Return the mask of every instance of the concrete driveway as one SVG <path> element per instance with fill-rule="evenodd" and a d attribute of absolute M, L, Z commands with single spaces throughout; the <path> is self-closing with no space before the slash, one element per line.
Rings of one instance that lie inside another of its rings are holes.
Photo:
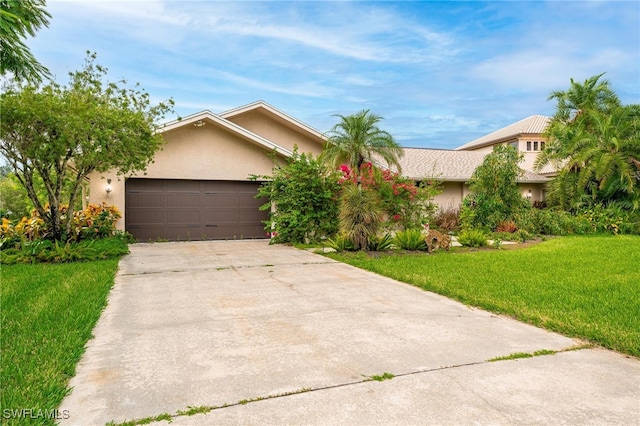
<path fill-rule="evenodd" d="M 131 246 L 131 254 L 122 259 L 111 297 L 71 383 L 73 390 L 60 407 L 71 416 L 61 424 L 97 425 L 171 414 L 176 425 L 269 424 L 346 425 L 399 424 L 638 424 L 640 417 L 640 361 L 601 349 L 586 348 L 571 350 L 582 342 L 463 305 L 414 287 L 289 247 L 268 245 L 267 241 L 210 242 L 139 244 Z M 562 351 L 552 355 L 488 362 L 492 358 L 543 350 Z M 186 411 L 206 413 L 186 415 Z"/>

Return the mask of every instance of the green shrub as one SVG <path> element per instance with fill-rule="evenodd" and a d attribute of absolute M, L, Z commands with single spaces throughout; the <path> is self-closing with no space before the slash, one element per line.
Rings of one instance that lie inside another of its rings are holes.
<path fill-rule="evenodd" d="M 518 241 L 519 237 L 517 233 L 499 232 L 495 232 L 491 234 L 491 239 L 495 240 L 506 241 Z"/>
<path fill-rule="evenodd" d="M 121 214 L 115 206 L 90 204 L 87 208 L 74 212 L 71 231 L 71 235 L 68 235 L 66 241 L 81 241 L 109 237 L 116 234 L 116 222 L 121 218 Z M 18 221 L 12 221 L 4 217 L 0 226 L 0 239 L 5 246 L 26 241 L 35 241 L 52 238 L 52 232 L 46 226 L 45 222 L 38 215 L 34 209 L 30 217 L 23 217 Z M 67 206 L 62 206 L 61 213 L 64 217 L 67 213 Z"/>
<path fill-rule="evenodd" d="M 464 230 L 458 234 L 457 239 L 459 243 L 463 246 L 468 247 L 478 247 L 487 246 L 488 243 L 486 234 L 482 230 L 476 229 L 467 229 L 469 230 Z"/>
<path fill-rule="evenodd" d="M 373 236 L 369 238 L 368 245 L 368 249 L 372 251 L 382 251 L 391 249 L 393 242 L 393 237 L 389 234 L 385 234 L 381 237 L 377 236 Z"/>
<path fill-rule="evenodd" d="M 427 250 L 427 245 L 425 241 L 425 237 L 419 229 L 409 229 L 397 232 L 394 238 L 394 244 L 400 249 L 406 250 L 417 251 Z"/>
<path fill-rule="evenodd" d="M 598 204 L 579 211 L 576 216 L 587 222 L 594 232 L 601 232 L 617 234 L 629 234 L 640 233 L 640 214 L 623 208 L 615 204 L 606 205 Z"/>
<path fill-rule="evenodd" d="M 355 249 L 353 243 L 350 238 L 349 238 L 343 234 L 337 234 L 334 238 L 330 238 L 326 240 L 326 245 L 331 248 L 338 252 L 349 251 L 354 251 Z"/>
<path fill-rule="evenodd" d="M 2 248 L 0 252 L 0 263 L 5 265 L 43 262 L 54 263 L 63 263 L 81 261 L 92 261 L 119 257 L 129 252 L 126 238 L 118 237 L 63 243 L 57 241 L 43 240 L 30 241 L 23 239 L 10 245 L 3 241 Z"/>
<path fill-rule="evenodd" d="M 518 239 L 521 243 L 525 243 L 528 239 L 531 239 L 531 235 L 528 231 L 524 229 L 521 229 L 516 232 Z"/>
<path fill-rule="evenodd" d="M 269 219 L 265 223 L 265 231 L 272 236 L 272 241 L 278 243 L 318 243 L 326 236 L 334 235 L 338 229 L 338 208 L 337 195 L 339 187 L 336 173 L 326 174 L 323 166 L 310 154 L 298 154 L 296 146 L 293 156 L 289 159 L 289 163 L 283 166 L 277 165 L 272 171 L 272 176 L 250 176 L 251 180 L 263 180 L 256 198 L 261 198 L 266 201 L 259 209 L 269 212 Z"/>
<path fill-rule="evenodd" d="M 523 157 L 512 147 L 504 145 L 497 145 L 492 152 L 485 157 L 482 164 L 476 168 L 469 182 L 469 186 L 471 193 L 464 198 L 462 211 L 463 228 L 484 228 L 495 230 L 500 222 L 510 220 L 524 209 L 531 208 L 527 200 L 522 197 L 517 181 L 522 172 L 518 165 Z"/>

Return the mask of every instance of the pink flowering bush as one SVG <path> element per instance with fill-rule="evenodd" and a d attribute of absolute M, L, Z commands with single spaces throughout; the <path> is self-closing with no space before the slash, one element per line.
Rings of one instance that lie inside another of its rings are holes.
<path fill-rule="evenodd" d="M 342 175 L 338 182 L 342 185 L 349 184 L 360 185 L 361 189 L 374 191 L 378 194 L 385 217 L 384 225 L 388 228 L 405 229 L 420 228 L 429 218 L 435 210 L 435 205 L 429 201 L 440 192 L 439 183 L 430 182 L 418 185 L 413 181 L 387 169 L 383 170 L 366 161 L 358 170 L 354 170 L 343 164 L 340 168 Z"/>

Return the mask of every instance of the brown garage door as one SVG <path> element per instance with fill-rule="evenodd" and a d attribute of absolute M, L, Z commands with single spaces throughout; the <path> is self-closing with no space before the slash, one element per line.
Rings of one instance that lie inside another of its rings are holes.
<path fill-rule="evenodd" d="M 268 213 L 259 210 L 259 206 L 265 203 L 264 199 L 255 199 L 260 182 L 228 181 L 166 180 L 130 178 L 125 181 L 125 229 L 140 241 L 163 239 L 174 241 L 187 240 L 266 238 L 263 221 L 268 218 Z"/>

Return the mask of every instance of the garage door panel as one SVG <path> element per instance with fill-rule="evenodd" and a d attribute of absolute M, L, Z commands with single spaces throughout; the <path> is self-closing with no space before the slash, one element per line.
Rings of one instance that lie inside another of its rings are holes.
<path fill-rule="evenodd" d="M 141 209 L 127 209 L 125 215 L 125 219 L 129 215 L 138 219 L 130 224 L 133 226 L 137 226 L 138 227 L 146 225 L 150 226 L 154 224 L 158 225 L 162 224 L 166 222 L 166 213 L 160 209 Z"/>
<path fill-rule="evenodd" d="M 168 225 L 175 225 L 179 224 L 183 225 L 192 224 L 195 226 L 200 226 L 201 218 L 201 214 L 200 210 L 195 209 L 191 210 L 184 209 L 176 210 L 169 210 L 169 208 L 166 212 L 166 221 Z"/>
<path fill-rule="evenodd" d="M 182 208 L 188 206 L 193 206 L 199 209 L 200 201 L 200 193 L 185 194 L 171 193 L 167 193 L 166 196 L 167 207 L 170 208 L 175 207 Z"/>
<path fill-rule="evenodd" d="M 133 196 L 128 199 L 127 208 L 146 208 L 153 207 L 162 208 L 164 205 L 165 196 L 161 193 L 144 193 L 137 191 L 132 193 Z"/>
<path fill-rule="evenodd" d="M 238 181 L 204 181 L 148 179 L 132 178 L 125 181 L 125 228 L 141 241 L 158 239 L 179 240 L 266 238 L 262 222 L 268 218 L 268 213 L 258 209 L 267 200 L 254 198 L 261 183 Z"/>

